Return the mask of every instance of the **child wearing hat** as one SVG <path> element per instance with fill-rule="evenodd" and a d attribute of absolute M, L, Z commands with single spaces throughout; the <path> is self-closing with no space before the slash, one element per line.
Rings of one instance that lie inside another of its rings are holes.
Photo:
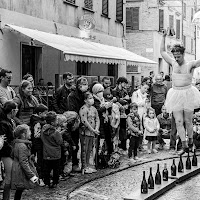
<path fill-rule="evenodd" d="M 43 127 L 41 133 L 41 137 L 43 144 L 43 149 L 44 169 L 44 183 L 50 187 L 48 188 L 53 188 L 57 187 L 57 186 L 59 179 L 60 162 L 61 156 L 61 147 L 63 143 L 63 141 L 62 136 L 60 132 L 57 128 L 57 116 L 55 112 L 51 111 L 46 114 L 45 120 L 46 118 L 46 123 Z M 54 183 L 50 184 L 50 174 L 52 169 L 53 171 L 53 182 Z"/>
<path fill-rule="evenodd" d="M 30 128 L 32 133 L 31 137 L 32 143 L 32 152 L 36 157 L 37 155 L 37 162 L 36 166 L 39 177 L 39 184 L 40 186 L 44 186 L 45 185 L 43 181 L 44 176 L 43 169 L 43 145 L 40 135 L 41 137 L 41 130 L 43 126 L 44 126 L 46 122 L 45 118 L 46 114 L 48 111 L 48 107 L 43 104 L 38 104 L 40 105 L 37 105 L 30 119 Z"/>

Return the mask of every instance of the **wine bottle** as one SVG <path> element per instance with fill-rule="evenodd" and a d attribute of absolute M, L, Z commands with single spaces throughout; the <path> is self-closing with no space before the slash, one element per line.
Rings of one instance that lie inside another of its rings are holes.
<path fill-rule="evenodd" d="M 148 180 L 148 188 L 150 189 L 154 189 L 154 180 L 152 174 L 152 167 L 150 167 L 150 174 Z"/>
<path fill-rule="evenodd" d="M 141 185 L 141 193 L 146 194 L 148 193 L 148 185 L 146 181 L 145 175 L 145 171 L 143 171 L 143 179 Z"/>
<path fill-rule="evenodd" d="M 183 172 L 184 170 L 183 162 L 182 159 L 182 155 L 180 155 L 180 158 L 178 166 L 178 172 Z"/>
<path fill-rule="evenodd" d="M 197 159 L 196 154 L 196 150 L 194 148 L 194 152 L 192 160 L 192 166 L 197 166 Z"/>
<path fill-rule="evenodd" d="M 171 168 L 171 176 L 176 176 L 177 167 L 176 167 L 175 163 L 175 159 L 173 159 L 173 162 Z"/>
<path fill-rule="evenodd" d="M 191 161 L 189 155 L 189 151 L 188 154 L 186 162 L 186 169 L 191 169 Z"/>
<path fill-rule="evenodd" d="M 164 164 L 163 175 L 163 181 L 168 181 L 168 176 L 167 163 Z"/>
<path fill-rule="evenodd" d="M 160 185 L 161 183 L 161 176 L 159 168 L 159 164 L 157 164 L 157 171 L 155 177 L 155 184 Z"/>

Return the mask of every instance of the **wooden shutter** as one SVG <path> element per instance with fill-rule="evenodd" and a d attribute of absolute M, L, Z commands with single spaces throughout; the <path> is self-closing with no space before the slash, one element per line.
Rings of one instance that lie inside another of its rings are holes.
<path fill-rule="evenodd" d="M 195 9 L 191 8 L 191 22 L 193 20 L 194 10 Z"/>
<path fill-rule="evenodd" d="M 92 11 L 93 7 L 93 1 L 91 0 L 84 0 L 85 6 L 85 8 L 91 9 Z"/>
<path fill-rule="evenodd" d="M 162 31 L 164 28 L 164 10 L 159 9 L 159 31 Z"/>
<path fill-rule="evenodd" d="M 132 29 L 135 30 L 139 30 L 139 7 L 133 7 L 132 10 Z"/>
<path fill-rule="evenodd" d="M 180 20 L 176 20 L 176 39 L 180 39 Z"/>
<path fill-rule="evenodd" d="M 130 8 L 126 8 L 126 30 L 132 30 L 133 26 L 132 17 L 132 8 L 128 7 Z"/>
<path fill-rule="evenodd" d="M 106 16 L 108 16 L 108 0 L 102 0 L 102 14 Z"/>
<path fill-rule="evenodd" d="M 73 4 L 75 4 L 75 0 L 67 0 L 65 1 Z"/>
<path fill-rule="evenodd" d="M 193 39 L 191 39 L 191 53 L 193 53 L 193 47 L 194 49 L 193 44 Z"/>
<path fill-rule="evenodd" d="M 123 0 L 116 0 L 116 20 L 120 22 L 124 21 L 123 20 Z"/>
<path fill-rule="evenodd" d="M 186 3 L 183 3 L 183 8 L 184 14 L 183 12 L 183 17 L 186 18 Z"/>
<path fill-rule="evenodd" d="M 174 28 L 174 16 L 173 15 L 169 15 L 169 28 L 172 29 Z"/>

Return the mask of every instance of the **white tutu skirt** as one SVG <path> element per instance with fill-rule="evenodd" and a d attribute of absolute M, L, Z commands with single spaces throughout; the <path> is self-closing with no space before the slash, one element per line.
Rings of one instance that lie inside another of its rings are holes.
<path fill-rule="evenodd" d="M 188 111 L 195 111 L 193 110 L 200 107 L 200 93 L 198 89 L 196 87 L 189 85 L 190 86 L 180 87 L 174 87 L 169 89 L 166 99 L 165 104 L 167 111 L 168 112 L 170 113 L 174 111 L 183 111 L 181 110 Z"/>

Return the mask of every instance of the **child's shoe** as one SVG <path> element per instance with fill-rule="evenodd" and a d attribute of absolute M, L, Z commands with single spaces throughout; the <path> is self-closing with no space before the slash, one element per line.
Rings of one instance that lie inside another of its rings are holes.
<path fill-rule="evenodd" d="M 131 158 L 128 160 L 132 163 L 135 163 L 137 161 L 133 158 Z"/>
<path fill-rule="evenodd" d="M 98 171 L 94 168 L 90 168 L 90 170 L 93 172 L 91 173 L 96 173 Z"/>
<path fill-rule="evenodd" d="M 139 159 L 140 158 L 136 156 L 135 155 L 134 160 L 138 161 Z"/>
<path fill-rule="evenodd" d="M 84 169 L 84 174 L 89 174 L 93 173 L 92 169 L 87 167 L 87 168 Z"/>
<path fill-rule="evenodd" d="M 159 152 L 155 149 L 151 150 L 154 152 L 152 153 L 157 153 Z"/>
<path fill-rule="evenodd" d="M 151 154 L 151 150 L 149 148 L 147 151 L 148 154 Z"/>
<path fill-rule="evenodd" d="M 45 185 L 42 179 L 39 179 L 39 186 L 44 187 L 42 186 L 46 186 Z"/>

